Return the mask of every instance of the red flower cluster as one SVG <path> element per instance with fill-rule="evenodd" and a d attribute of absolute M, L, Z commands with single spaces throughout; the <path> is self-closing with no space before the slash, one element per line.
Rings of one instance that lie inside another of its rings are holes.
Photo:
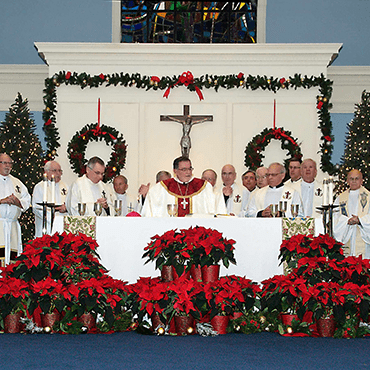
<path fill-rule="evenodd" d="M 197 226 L 177 231 L 177 229 L 168 231 L 161 236 L 157 235 L 153 236 L 150 243 L 144 248 L 145 252 L 142 257 L 147 259 L 146 263 L 150 261 L 156 261 L 156 268 L 160 269 L 165 265 L 170 265 L 176 267 L 176 271 L 179 265 L 184 266 L 187 261 L 189 268 L 191 264 L 203 266 L 217 264 L 221 259 L 226 268 L 230 262 L 236 264 L 233 252 L 235 241 L 231 239 L 224 238 L 221 233 L 216 230 Z M 184 271 L 179 270 L 180 274 Z"/>

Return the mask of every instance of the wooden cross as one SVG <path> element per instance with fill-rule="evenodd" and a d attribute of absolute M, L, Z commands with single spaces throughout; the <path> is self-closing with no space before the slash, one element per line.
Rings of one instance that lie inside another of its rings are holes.
<path fill-rule="evenodd" d="M 183 115 L 171 115 L 173 116 L 165 115 L 167 116 L 160 115 L 160 121 L 174 121 L 182 124 L 183 128 L 183 135 L 181 139 L 180 144 L 183 156 L 189 157 L 190 150 L 191 146 L 190 133 L 191 129 L 194 124 L 202 123 L 206 121 L 213 121 L 213 115 L 200 115 L 190 116 L 190 110 L 189 105 L 184 105 L 183 109 L 184 113 Z"/>

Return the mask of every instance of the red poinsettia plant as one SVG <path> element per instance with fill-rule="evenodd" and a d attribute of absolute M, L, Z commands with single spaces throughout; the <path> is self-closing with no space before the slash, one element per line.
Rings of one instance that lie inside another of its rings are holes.
<path fill-rule="evenodd" d="M 151 319 L 154 315 L 159 315 L 162 322 L 166 322 L 172 311 L 170 308 L 170 299 L 168 293 L 168 282 L 164 282 L 159 278 L 142 277 L 134 284 L 130 284 L 128 287 L 128 291 L 132 305 L 131 307 L 133 312 L 137 313 L 139 322 L 140 323 L 147 314 Z"/>
<path fill-rule="evenodd" d="M 243 277 L 233 275 L 221 277 L 217 281 L 204 284 L 204 292 L 210 312 L 210 319 L 217 315 L 222 315 L 224 316 L 232 314 L 234 312 L 242 312 L 246 314 L 251 310 L 259 308 L 259 302 L 258 295 L 261 290 L 258 284 L 250 280 Z"/>
<path fill-rule="evenodd" d="M 146 264 L 150 261 L 156 261 L 156 269 L 162 269 L 163 266 L 174 266 L 178 275 L 181 275 L 185 269 L 190 270 L 191 265 L 207 266 L 217 264 L 222 261 L 225 267 L 228 267 L 230 263 L 236 264 L 233 250 L 235 242 L 234 240 L 224 238 L 221 233 L 216 230 L 197 226 L 188 229 L 176 230 L 171 230 L 160 236 L 156 235 L 152 237 L 150 243 L 145 247 L 143 257 L 147 259 Z"/>
<path fill-rule="evenodd" d="M 13 277 L 3 276 L 0 280 L 0 315 L 4 318 L 9 314 L 14 314 L 20 311 L 26 312 L 27 303 L 29 299 L 30 293 L 28 287 L 28 283 Z"/>
<path fill-rule="evenodd" d="M 55 310 L 62 312 L 68 311 L 69 315 L 64 316 L 69 319 L 87 312 L 100 313 L 111 327 L 114 320 L 114 314 L 119 314 L 126 305 L 128 295 L 125 283 L 108 276 L 107 271 L 99 262 L 96 252 L 97 244 L 95 240 L 83 234 L 56 234 L 51 236 L 47 235 L 31 241 L 25 246 L 24 251 L 13 263 L 3 268 L 1 282 L 12 281 L 12 286 L 21 285 L 22 298 L 30 315 L 39 307 L 43 313 L 51 313 Z M 8 299 L 8 307 L 12 306 L 12 302 Z"/>
<path fill-rule="evenodd" d="M 262 309 L 266 308 L 271 312 L 275 310 L 280 313 L 297 314 L 300 319 L 302 319 L 306 311 L 304 304 L 305 299 L 308 297 L 308 286 L 307 282 L 303 277 L 299 276 L 294 273 L 291 273 L 287 275 L 276 275 L 269 279 L 262 281 L 262 290 L 261 299 Z"/>
<path fill-rule="evenodd" d="M 286 262 L 289 268 L 293 268 L 297 267 L 297 262 L 300 258 L 325 257 L 341 261 L 344 257 L 342 248 L 342 244 L 326 234 L 315 237 L 312 235 L 297 234 L 283 241 L 280 247 L 280 255 L 279 253 L 280 264 Z"/>

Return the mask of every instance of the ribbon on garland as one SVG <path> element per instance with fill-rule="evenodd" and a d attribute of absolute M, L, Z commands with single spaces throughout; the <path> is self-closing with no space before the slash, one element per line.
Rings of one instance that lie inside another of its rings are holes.
<path fill-rule="evenodd" d="M 273 128 L 270 133 L 266 134 L 262 140 L 261 143 L 264 143 L 269 135 L 272 135 L 275 139 L 279 139 L 283 138 L 287 140 L 293 144 L 295 146 L 297 145 L 295 141 L 289 136 L 288 136 L 282 128 L 277 128 L 279 129 Z"/>
<path fill-rule="evenodd" d="M 194 83 L 194 78 L 193 74 L 189 71 L 182 73 L 177 82 L 171 86 L 168 87 L 163 96 L 163 97 L 168 98 L 169 94 L 170 94 L 171 88 L 175 87 L 177 85 L 182 84 L 188 87 L 189 85 L 194 85 L 194 86 L 196 92 L 200 100 L 204 100 L 202 93 L 198 86 L 195 86 Z"/>
<path fill-rule="evenodd" d="M 79 135 L 80 139 L 81 138 L 90 132 L 95 136 L 103 136 L 107 134 L 109 135 L 112 140 L 117 140 L 117 138 L 113 135 L 107 132 L 101 130 L 101 128 L 99 124 L 97 124 L 96 128 L 93 128 Z"/>

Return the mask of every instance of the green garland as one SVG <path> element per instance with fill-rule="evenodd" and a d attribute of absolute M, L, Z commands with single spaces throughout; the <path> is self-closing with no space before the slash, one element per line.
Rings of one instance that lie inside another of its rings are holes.
<path fill-rule="evenodd" d="M 265 156 L 261 153 L 271 141 L 272 139 L 281 140 L 281 149 L 288 150 L 289 154 L 289 159 L 292 158 L 302 159 L 302 154 L 300 148 L 295 139 L 291 137 L 291 132 L 286 131 L 282 128 L 273 128 L 269 129 L 265 128 L 261 133 L 257 135 L 251 140 L 246 148 L 245 153 L 245 166 L 250 169 L 255 170 L 262 165 L 262 160 Z"/>
<path fill-rule="evenodd" d="M 86 167 L 87 161 L 85 157 L 86 148 L 89 141 L 101 141 L 104 139 L 107 145 L 111 145 L 113 149 L 109 162 L 107 163 L 103 181 L 105 182 L 110 180 L 120 174 L 121 169 L 123 169 L 125 165 L 127 150 L 127 148 L 124 140 L 117 130 L 111 127 L 96 123 L 84 126 L 80 131 L 76 133 L 68 144 L 67 151 L 70 163 L 74 172 L 80 176 L 86 173 Z"/>
<path fill-rule="evenodd" d="M 230 89 L 237 88 L 256 90 L 261 89 L 271 91 L 275 93 L 281 89 L 319 88 L 319 94 L 316 101 L 319 119 L 319 127 L 321 131 L 321 142 L 320 146 L 321 158 L 321 169 L 330 174 L 335 174 L 339 169 L 331 163 L 333 147 L 332 124 L 329 111 L 331 107 L 330 99 L 332 94 L 332 82 L 323 75 L 310 77 L 297 74 L 287 79 L 262 76 L 246 76 L 242 73 L 229 75 L 203 75 L 198 78 L 194 78 L 190 71 L 179 76 L 164 76 L 160 78 L 156 76 L 142 76 L 138 73 L 120 73 L 93 75 L 82 73 L 61 71 L 52 77 L 45 80 L 44 98 L 45 108 L 43 112 L 45 138 L 47 145 L 46 160 L 55 158 L 57 148 L 60 147 L 58 131 L 56 125 L 57 88 L 62 84 L 80 86 L 82 90 L 87 87 L 116 86 L 135 87 L 141 89 L 166 90 L 165 97 L 169 95 L 172 88 L 184 86 L 190 91 L 197 93 L 200 99 L 202 99 L 201 89 L 215 89 L 216 93 L 220 88 Z"/>

